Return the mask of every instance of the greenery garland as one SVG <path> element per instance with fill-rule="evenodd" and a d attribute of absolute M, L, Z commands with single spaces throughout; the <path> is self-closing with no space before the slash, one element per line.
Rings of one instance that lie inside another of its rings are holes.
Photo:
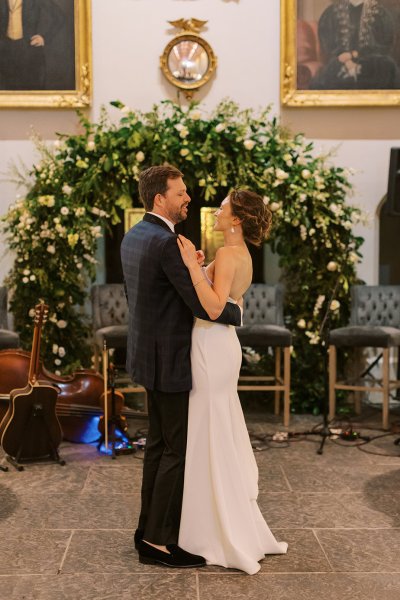
<path fill-rule="evenodd" d="M 266 197 L 275 219 L 270 245 L 278 254 L 286 291 L 285 312 L 288 326 L 294 334 L 292 369 L 293 406 L 310 409 L 320 402 L 323 379 L 321 358 L 318 351 L 321 314 L 338 277 L 340 281 L 331 309 L 331 326 L 335 327 L 347 324 L 349 315 L 349 287 L 357 281 L 355 266 L 360 257 L 359 249 L 363 240 L 352 233 L 353 226 L 361 217 L 361 211 L 345 202 L 351 188 L 348 170 L 328 164 L 327 157 L 316 156 L 312 143 L 307 143 L 302 135 L 292 135 L 270 116 L 268 108 L 257 114 L 252 110 L 242 110 L 232 101 L 223 101 L 208 118 L 199 104 L 194 103 L 186 108 L 165 100 L 145 114 L 130 109 L 118 101 L 110 103 L 121 111 L 119 122 L 114 124 L 103 109 L 99 123 L 91 123 L 81 115 L 82 134 L 69 136 L 61 135 L 52 148 L 38 142 L 41 159 L 30 171 L 27 194 L 10 207 L 3 219 L 3 226 L 9 247 L 16 253 L 15 263 L 5 282 L 12 292 L 11 304 L 16 330 L 20 332 L 23 347 L 30 348 L 33 327 L 28 317 L 40 297 L 50 305 L 49 325 L 44 328 L 42 351 L 46 367 L 62 374 L 90 363 L 90 328 L 84 309 L 89 286 L 95 275 L 97 242 L 107 221 L 118 222 L 118 209 L 129 207 L 138 196 L 137 183 L 140 170 L 153 164 L 168 162 L 181 169 L 191 194 L 205 200 L 221 201 L 233 187 L 248 187 Z"/>

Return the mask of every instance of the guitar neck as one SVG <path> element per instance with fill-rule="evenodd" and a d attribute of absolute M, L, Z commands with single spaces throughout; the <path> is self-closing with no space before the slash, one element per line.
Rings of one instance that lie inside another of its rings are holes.
<path fill-rule="evenodd" d="M 36 312 L 32 346 L 28 378 L 28 383 L 33 385 L 37 382 L 38 378 L 40 362 L 40 353 L 41 331 L 43 323 L 47 314 L 48 307 L 42 303 L 34 308 Z"/>

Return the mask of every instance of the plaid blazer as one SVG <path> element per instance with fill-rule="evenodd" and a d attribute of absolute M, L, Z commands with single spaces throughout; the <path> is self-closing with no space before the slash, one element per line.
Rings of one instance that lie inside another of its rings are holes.
<path fill-rule="evenodd" d="M 177 392 L 191 390 L 191 371 L 190 356 L 191 334 L 194 315 L 200 318 L 210 320 L 200 303 L 193 287 L 189 273 L 182 260 L 175 235 L 165 222 L 153 215 L 146 213 L 142 221 L 129 230 L 122 241 L 121 256 L 129 309 L 129 320 L 127 350 L 127 370 L 133 380 L 141 384 L 147 389 L 168 392 Z M 240 325 L 241 317 L 239 306 L 228 303 L 218 321 L 226 324 Z"/>

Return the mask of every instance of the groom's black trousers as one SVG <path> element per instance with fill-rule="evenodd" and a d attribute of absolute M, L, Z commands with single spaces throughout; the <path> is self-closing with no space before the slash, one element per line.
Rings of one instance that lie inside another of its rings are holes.
<path fill-rule="evenodd" d="M 138 526 L 144 533 L 145 540 L 158 545 L 177 544 L 178 540 L 182 502 L 187 433 L 189 392 L 170 393 L 146 390 L 148 398 L 149 429 L 146 441 L 141 498 L 142 503 Z"/>

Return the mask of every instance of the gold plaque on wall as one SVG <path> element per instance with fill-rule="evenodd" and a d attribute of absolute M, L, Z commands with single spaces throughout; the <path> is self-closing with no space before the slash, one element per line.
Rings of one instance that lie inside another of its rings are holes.
<path fill-rule="evenodd" d="M 124 211 L 124 229 L 126 233 L 131 228 L 142 220 L 145 213 L 145 208 L 129 208 Z"/>
<path fill-rule="evenodd" d="M 215 218 L 214 216 L 216 209 L 215 207 L 202 207 L 200 212 L 201 218 L 201 248 L 205 254 L 205 261 L 207 265 L 214 260 L 216 252 L 224 243 L 223 233 L 214 231 Z"/>

